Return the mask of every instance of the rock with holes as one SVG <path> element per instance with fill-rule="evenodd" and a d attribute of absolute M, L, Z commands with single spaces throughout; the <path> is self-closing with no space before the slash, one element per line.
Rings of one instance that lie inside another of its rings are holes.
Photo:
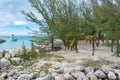
<path fill-rule="evenodd" d="M 115 71 L 113 69 L 105 65 L 102 65 L 101 70 L 107 74 L 108 74 L 109 71 Z"/>
<path fill-rule="evenodd" d="M 98 80 L 94 73 L 92 72 L 89 73 L 85 75 L 87 76 L 89 80 Z"/>
<path fill-rule="evenodd" d="M 108 75 L 108 79 L 113 80 L 117 79 L 116 78 L 116 76 L 114 72 L 110 71 L 109 71 Z"/>
<path fill-rule="evenodd" d="M 69 74 L 67 73 L 63 75 L 64 79 L 67 80 L 76 80 Z"/>
<path fill-rule="evenodd" d="M 31 80 L 32 79 L 30 75 L 28 74 L 23 74 L 19 76 L 18 79 L 19 80 Z"/>
<path fill-rule="evenodd" d="M 57 75 L 56 77 L 55 75 L 55 80 L 65 80 L 63 76 L 61 75 Z"/>
<path fill-rule="evenodd" d="M 8 78 L 8 76 L 6 72 L 4 73 L 2 73 L 0 77 L 0 80 L 4 80 Z"/>
<path fill-rule="evenodd" d="M 116 75 L 117 75 L 118 79 L 120 79 L 120 70 L 118 69 L 116 69 L 114 70 Z"/>
<path fill-rule="evenodd" d="M 99 79 L 103 79 L 107 77 L 106 76 L 104 72 L 100 70 L 98 70 L 94 73 L 96 77 L 97 76 Z"/>
<path fill-rule="evenodd" d="M 24 61 L 22 59 L 18 57 L 13 57 L 15 58 L 11 58 L 11 62 L 16 64 L 20 64 Z"/>
<path fill-rule="evenodd" d="M 12 57 L 10 53 L 5 53 L 5 54 L 4 58 L 9 59 Z"/>
<path fill-rule="evenodd" d="M 0 63 L 1 67 L 6 67 L 10 65 L 11 64 L 9 60 L 4 58 L 2 58 L 0 62 L 1 64 Z"/>
<path fill-rule="evenodd" d="M 33 78 L 31 79 L 36 79 L 38 75 L 38 73 L 36 72 L 34 72 L 29 75 Z"/>
<path fill-rule="evenodd" d="M 94 68 L 90 67 L 86 67 L 85 69 L 84 67 L 84 70 L 86 74 L 90 72 L 94 72 Z"/>
<path fill-rule="evenodd" d="M 81 65 L 82 66 L 77 66 L 75 67 L 75 71 L 83 71 L 85 67 Z"/>

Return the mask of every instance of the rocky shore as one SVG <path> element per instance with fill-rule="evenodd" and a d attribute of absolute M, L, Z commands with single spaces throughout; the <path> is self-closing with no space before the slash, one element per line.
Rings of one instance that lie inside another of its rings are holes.
<path fill-rule="evenodd" d="M 2 39 L 1 40 L 0 38 L 0 43 L 2 43 L 6 41 Z"/>
<path fill-rule="evenodd" d="M 118 58 L 111 56 L 113 54 L 108 51 L 110 51 L 109 48 L 102 46 L 98 48 L 96 48 L 95 55 L 96 56 L 92 56 L 90 53 L 91 49 L 90 49 L 89 45 L 85 45 L 83 46 L 78 46 L 79 50 L 79 53 L 76 54 L 74 51 L 67 51 L 61 50 L 56 52 L 43 53 L 45 54 L 39 53 L 39 55 L 34 59 L 32 58 L 28 61 L 24 61 L 24 59 L 17 56 L 19 54 L 20 54 L 22 49 L 15 49 L 8 51 L 3 50 L 5 51 L 0 52 L 0 80 L 120 80 L 120 58 Z"/>
<path fill-rule="evenodd" d="M 15 49 L 17 50 L 7 51 L 3 51 L 0 56 L 0 80 L 120 80 L 120 63 L 118 62 L 112 63 L 113 65 L 111 66 L 107 65 L 103 65 L 103 64 L 100 66 L 96 65 L 92 66 L 87 66 L 83 64 L 80 64 L 80 62 L 78 60 L 74 62 L 73 60 L 73 62 L 69 59 L 61 57 L 49 57 L 41 59 L 39 59 L 35 61 L 32 60 L 27 62 L 24 62 L 22 58 L 16 57 L 16 54 L 21 50 L 19 49 Z M 89 63 L 90 65 L 93 63 Z M 98 59 L 95 60 L 98 61 Z M 3 54 L 4 52 L 4 56 Z"/>

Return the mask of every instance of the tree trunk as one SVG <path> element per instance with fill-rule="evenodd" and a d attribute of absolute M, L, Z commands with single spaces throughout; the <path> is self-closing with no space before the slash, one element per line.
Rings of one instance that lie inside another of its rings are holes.
<path fill-rule="evenodd" d="M 100 43 L 100 42 L 99 38 L 96 43 L 97 48 L 98 47 Z"/>
<path fill-rule="evenodd" d="M 120 47 L 119 40 L 117 40 L 117 44 L 115 45 L 117 45 L 116 54 L 117 57 L 120 57 Z"/>
<path fill-rule="evenodd" d="M 52 38 L 51 41 L 51 49 L 53 52 L 54 48 L 54 38 Z"/>
<path fill-rule="evenodd" d="M 114 42 L 113 38 L 111 41 L 111 52 L 113 52 Z"/>
<path fill-rule="evenodd" d="M 64 40 L 62 40 L 65 47 L 65 51 L 67 46 L 66 40 L 62 39 Z"/>
<path fill-rule="evenodd" d="M 92 44 L 92 55 L 94 55 L 95 45 L 94 46 L 95 41 L 93 39 Z"/>
<path fill-rule="evenodd" d="M 91 39 L 90 41 L 90 45 L 92 43 Z"/>
<path fill-rule="evenodd" d="M 78 52 L 77 41 L 76 39 L 75 44 L 75 48 L 77 54 Z"/>

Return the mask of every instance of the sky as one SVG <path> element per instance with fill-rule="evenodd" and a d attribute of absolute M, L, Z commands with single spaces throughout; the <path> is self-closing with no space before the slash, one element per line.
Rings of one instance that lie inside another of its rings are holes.
<path fill-rule="evenodd" d="M 0 0 L 0 36 L 3 35 L 12 35 L 10 34 L 19 35 L 29 35 L 30 30 L 29 30 L 25 27 L 29 27 L 35 30 L 37 30 L 39 26 L 36 24 L 32 22 L 30 22 L 26 20 L 24 15 L 20 12 L 21 10 L 30 11 L 31 9 L 31 7 L 28 1 L 29 0 Z"/>

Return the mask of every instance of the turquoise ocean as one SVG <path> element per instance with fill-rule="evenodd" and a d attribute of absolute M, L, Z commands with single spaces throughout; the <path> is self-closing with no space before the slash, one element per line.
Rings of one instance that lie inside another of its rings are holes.
<path fill-rule="evenodd" d="M 30 39 L 31 41 L 33 39 L 32 36 L 16 36 L 17 40 L 18 41 L 12 41 L 10 40 L 10 36 L 0 36 L 0 39 L 3 39 L 7 41 L 3 43 L 0 43 L 0 51 L 5 50 L 10 50 L 16 48 L 21 48 L 23 44 L 23 41 L 25 45 L 28 49 L 31 45 Z"/>

